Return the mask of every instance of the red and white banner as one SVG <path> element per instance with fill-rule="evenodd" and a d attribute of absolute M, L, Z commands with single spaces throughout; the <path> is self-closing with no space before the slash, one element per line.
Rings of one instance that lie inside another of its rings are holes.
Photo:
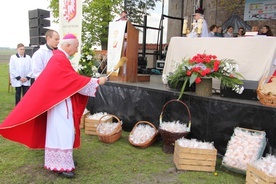
<path fill-rule="evenodd" d="M 59 0 L 59 32 L 62 39 L 64 35 L 65 35 L 69 33 L 74 34 L 78 39 L 80 43 L 78 53 L 75 54 L 70 60 L 74 69 L 77 70 L 79 61 L 81 56 L 81 43 L 82 23 L 82 1 L 78 0 Z"/>

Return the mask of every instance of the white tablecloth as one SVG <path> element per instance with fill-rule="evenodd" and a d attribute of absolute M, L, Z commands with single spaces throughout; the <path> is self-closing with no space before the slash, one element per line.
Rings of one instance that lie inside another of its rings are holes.
<path fill-rule="evenodd" d="M 276 37 L 254 37 L 232 38 L 196 38 L 176 37 L 172 37 L 170 41 L 163 71 L 163 77 L 170 73 L 174 71 L 177 62 L 181 62 L 183 58 L 189 58 L 199 53 L 201 54 L 203 53 L 215 55 L 220 59 L 232 59 L 239 64 L 239 73 L 241 73 L 246 80 L 259 81 L 263 75 L 266 76 L 272 75 L 272 74 L 276 68 Z M 162 83 L 166 83 L 164 79 Z"/>

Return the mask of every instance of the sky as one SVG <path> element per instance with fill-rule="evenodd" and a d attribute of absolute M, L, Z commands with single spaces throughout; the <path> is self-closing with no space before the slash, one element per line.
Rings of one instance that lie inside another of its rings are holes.
<path fill-rule="evenodd" d="M 37 9 L 50 10 L 47 8 L 49 5 L 49 0 L 9 0 L 4 3 L 1 0 L 0 13 L 1 26 L 0 33 L 0 47 L 5 47 L 16 48 L 17 43 L 22 43 L 26 46 L 30 45 L 29 44 L 29 26 L 28 11 Z M 159 27 L 160 18 L 161 18 L 162 3 L 158 3 L 156 9 L 152 12 L 150 17 L 148 17 L 148 26 L 153 27 Z M 157 31 L 150 30 L 152 31 L 148 31 L 147 38 L 147 43 L 156 43 L 157 35 Z M 58 31 L 59 27 L 57 24 L 52 23 L 50 28 Z M 168 0 L 164 0 L 166 6 Z M 164 27 L 166 27 L 166 23 L 164 21 Z M 52 16 L 51 14 L 50 20 L 52 20 Z M 166 35 L 166 30 L 164 34 Z M 164 9 L 166 9 L 167 5 Z"/>

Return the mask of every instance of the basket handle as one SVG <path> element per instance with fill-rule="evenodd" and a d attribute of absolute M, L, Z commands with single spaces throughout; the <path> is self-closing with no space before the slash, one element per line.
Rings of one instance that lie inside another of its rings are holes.
<path fill-rule="evenodd" d="M 111 114 L 105 114 L 107 115 L 103 115 L 99 120 L 99 124 L 102 123 L 101 121 L 103 117 L 109 116 L 113 116 L 116 120 L 117 118 L 118 123 L 121 123 L 122 124 L 121 120 L 116 116 Z M 116 133 L 120 131 L 121 130 L 121 126 L 117 126 L 116 131 Z M 98 134 L 98 127 L 96 130 Z M 113 123 L 112 121 L 111 123 Z"/>
<path fill-rule="evenodd" d="M 117 118 L 118 124 L 121 120 L 116 116 L 111 114 L 105 114 L 107 115 L 103 115 L 99 120 L 99 123 L 101 123 L 101 121 L 104 117 L 109 116 L 113 116 L 116 120 Z"/>
<path fill-rule="evenodd" d="M 160 115 L 159 120 L 160 124 L 164 123 L 162 121 L 163 115 L 165 108 L 169 103 L 174 102 L 178 102 L 184 105 L 186 108 L 188 112 L 189 119 L 188 126 L 188 130 L 190 133 L 191 125 L 191 114 L 189 109 L 187 105 L 182 101 L 178 99 L 173 99 L 167 102 L 163 105 L 162 111 Z"/>

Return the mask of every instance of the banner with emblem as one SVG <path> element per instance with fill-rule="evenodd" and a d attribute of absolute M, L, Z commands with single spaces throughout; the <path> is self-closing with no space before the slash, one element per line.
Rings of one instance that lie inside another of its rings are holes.
<path fill-rule="evenodd" d="M 59 0 L 59 33 L 62 39 L 64 35 L 65 35 L 69 33 L 73 34 L 78 38 L 80 46 L 79 47 L 78 53 L 75 54 L 70 60 L 74 69 L 77 70 L 79 61 L 81 56 L 81 43 L 82 23 L 82 1 L 76 0 Z"/>

